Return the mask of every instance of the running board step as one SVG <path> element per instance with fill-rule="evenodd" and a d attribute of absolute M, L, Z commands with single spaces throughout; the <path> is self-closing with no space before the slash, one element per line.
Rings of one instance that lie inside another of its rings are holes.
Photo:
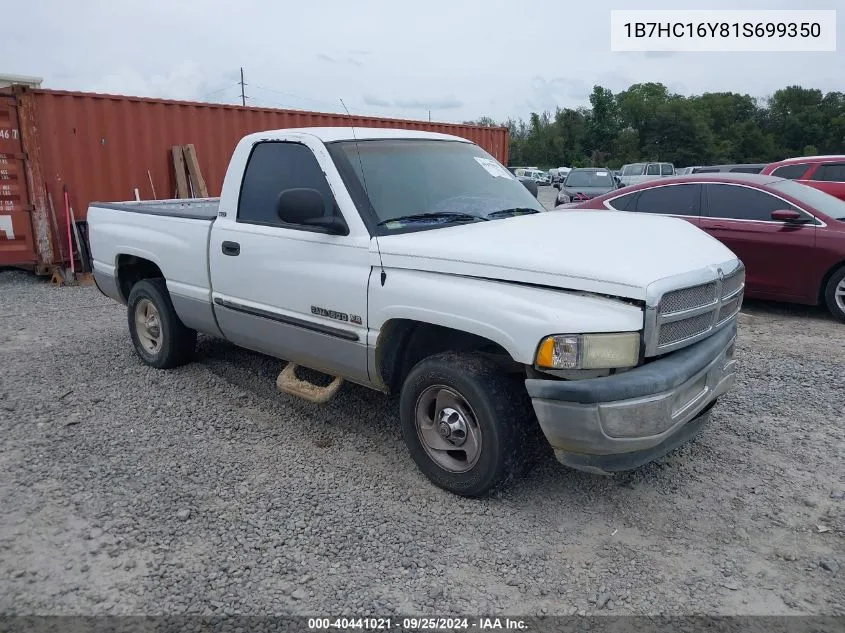
<path fill-rule="evenodd" d="M 279 375 L 276 382 L 277 389 L 282 392 L 298 397 L 316 404 L 322 404 L 328 401 L 335 396 L 340 387 L 343 382 L 343 378 L 339 377 L 334 377 L 333 381 L 328 385 L 324 386 L 319 386 L 305 380 L 298 378 L 295 373 L 297 366 L 293 363 L 288 363 Z"/>

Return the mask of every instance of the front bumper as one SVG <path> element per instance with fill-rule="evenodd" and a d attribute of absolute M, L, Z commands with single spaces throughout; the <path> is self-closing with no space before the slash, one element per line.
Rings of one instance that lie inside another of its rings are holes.
<path fill-rule="evenodd" d="M 565 465 L 588 472 L 605 473 L 636 468 L 669 452 L 695 435 L 709 418 L 709 411 L 717 398 L 728 390 L 735 381 L 736 363 L 733 357 L 737 328 L 735 323 L 705 340 L 638 368 L 607 377 L 572 381 L 528 379 L 526 385 L 540 425 L 558 460 Z"/>

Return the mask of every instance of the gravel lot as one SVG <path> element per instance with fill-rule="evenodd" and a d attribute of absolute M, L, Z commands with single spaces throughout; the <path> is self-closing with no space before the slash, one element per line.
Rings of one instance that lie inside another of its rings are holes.
<path fill-rule="evenodd" d="M 714 409 L 713 422 L 697 440 L 639 471 L 606 478 L 568 471 L 548 455 L 528 477 L 492 499 L 466 500 L 435 489 L 415 468 L 401 442 L 396 400 L 347 384 L 336 399 L 320 408 L 274 391 L 280 362 L 203 337 L 195 364 L 162 372 L 141 365 L 130 345 L 124 308 L 104 298 L 94 287 L 55 288 L 20 272 L 0 271 L 0 508 L 0 613 L 109 614 L 241 613 L 340 614 L 570 613 L 681 614 L 845 614 L 845 344 L 845 328 L 815 309 L 751 304 L 741 326 L 739 383 Z"/>

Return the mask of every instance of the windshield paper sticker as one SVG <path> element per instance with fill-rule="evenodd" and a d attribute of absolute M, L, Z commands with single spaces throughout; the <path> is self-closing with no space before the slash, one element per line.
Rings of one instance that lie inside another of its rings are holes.
<path fill-rule="evenodd" d="M 604 171 L 600 171 L 595 174 L 599 177 L 606 177 L 608 174 L 608 172 Z"/>
<path fill-rule="evenodd" d="M 498 163 L 493 160 L 482 157 L 474 157 L 475 161 L 480 165 L 493 177 L 508 178 L 508 179 L 513 178 L 512 174 Z"/>

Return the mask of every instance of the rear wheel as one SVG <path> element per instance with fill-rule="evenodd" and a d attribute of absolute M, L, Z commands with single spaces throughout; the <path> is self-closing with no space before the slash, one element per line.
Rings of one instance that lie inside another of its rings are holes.
<path fill-rule="evenodd" d="M 448 352 L 424 359 L 411 370 L 402 386 L 400 401 L 400 414 L 404 438 L 412 457 L 419 468 L 434 484 L 456 494 L 471 497 L 483 495 L 525 472 L 536 454 L 531 449 L 532 425 L 536 425 L 530 401 L 521 381 L 503 373 L 496 363 L 479 354 L 460 354 Z"/>
<path fill-rule="evenodd" d="M 845 266 L 843 266 L 832 275 L 827 284 L 825 290 L 825 302 L 832 315 L 839 320 L 845 322 Z"/>
<path fill-rule="evenodd" d="M 128 322 L 132 342 L 139 357 L 148 365 L 161 369 L 172 368 L 189 362 L 195 348 L 197 335 L 196 331 L 187 328 L 181 321 L 175 311 L 167 289 L 165 279 L 144 279 L 133 286 L 127 302 Z"/>

